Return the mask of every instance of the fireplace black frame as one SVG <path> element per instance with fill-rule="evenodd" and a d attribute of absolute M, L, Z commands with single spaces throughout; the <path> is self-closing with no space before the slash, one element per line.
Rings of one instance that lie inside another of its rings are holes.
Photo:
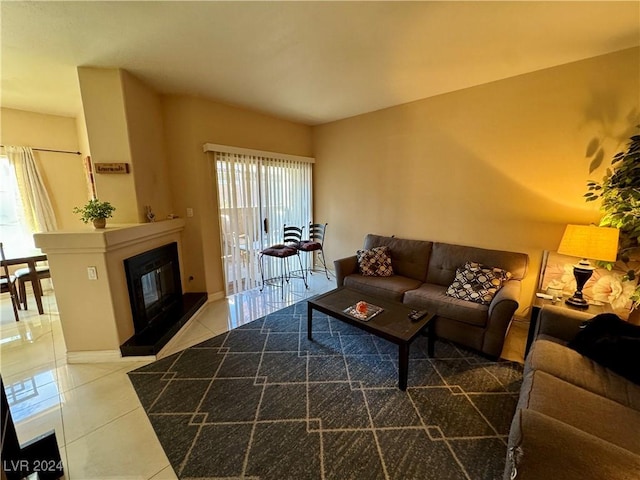
<path fill-rule="evenodd" d="M 156 355 L 189 320 L 207 300 L 207 294 L 203 292 L 192 292 L 182 293 L 182 289 L 177 242 L 173 242 L 124 260 L 125 273 L 127 280 L 135 334 L 119 347 L 123 356 L 141 356 Z M 167 264 L 171 266 L 159 274 L 161 278 L 155 277 L 156 283 L 162 283 L 162 276 L 169 271 L 172 275 L 173 281 L 173 295 L 160 302 L 150 311 L 146 309 L 141 282 L 142 275 L 151 273 Z"/>
<path fill-rule="evenodd" d="M 177 242 L 173 242 L 124 260 L 125 270 L 135 333 L 140 334 L 167 316 L 173 314 L 180 309 L 182 298 L 182 288 L 180 276 L 178 248 Z M 143 277 L 152 278 L 152 282 L 156 284 L 158 297 L 156 302 L 149 303 L 145 301 L 143 285 Z M 167 291 L 163 291 L 162 287 L 166 287 Z"/>

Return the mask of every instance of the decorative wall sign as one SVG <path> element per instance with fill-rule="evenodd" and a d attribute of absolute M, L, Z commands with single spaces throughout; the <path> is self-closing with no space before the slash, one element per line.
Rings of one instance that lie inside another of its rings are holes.
<path fill-rule="evenodd" d="M 95 173 L 100 174 L 128 174 L 130 171 L 128 163 L 94 163 Z"/>

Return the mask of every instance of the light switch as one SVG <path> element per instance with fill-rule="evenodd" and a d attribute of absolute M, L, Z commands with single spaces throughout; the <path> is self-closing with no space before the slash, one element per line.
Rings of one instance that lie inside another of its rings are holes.
<path fill-rule="evenodd" d="M 189 217 L 193 217 L 194 213 L 193 208 L 187 208 L 186 211 L 186 216 Z"/>
<path fill-rule="evenodd" d="M 88 266 L 87 269 L 88 279 L 91 280 L 97 280 L 97 270 L 95 266 Z"/>

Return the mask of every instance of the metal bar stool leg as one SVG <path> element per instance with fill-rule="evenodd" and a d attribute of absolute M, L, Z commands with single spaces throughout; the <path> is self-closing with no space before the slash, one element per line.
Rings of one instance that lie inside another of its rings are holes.
<path fill-rule="evenodd" d="M 264 288 L 265 284 L 264 275 L 264 266 L 263 264 L 264 260 L 264 256 L 263 254 L 259 254 L 259 263 L 258 261 L 261 277 L 261 281 L 260 292 L 262 292 Z"/>
<path fill-rule="evenodd" d="M 325 274 L 328 280 L 330 280 L 330 278 L 326 264 L 324 253 L 323 249 L 319 249 L 321 250 L 318 250 L 319 255 L 318 255 L 324 268 Z"/>
<path fill-rule="evenodd" d="M 298 254 L 297 255 L 301 269 L 302 273 L 303 273 L 302 276 L 303 281 L 306 288 L 307 290 L 309 287 L 308 283 L 304 271 L 305 273 L 303 266 L 302 267 L 301 257 L 298 252 Z"/>

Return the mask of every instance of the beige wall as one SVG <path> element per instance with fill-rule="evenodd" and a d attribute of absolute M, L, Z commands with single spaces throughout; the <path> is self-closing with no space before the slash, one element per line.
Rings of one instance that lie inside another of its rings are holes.
<path fill-rule="evenodd" d="M 78 67 L 78 75 L 89 144 L 93 163 L 132 163 L 122 83 L 121 70 L 84 67 Z M 139 221 L 134 179 L 132 174 L 95 174 L 95 181 L 98 198 L 103 201 L 109 201 L 116 209 L 110 221 L 116 223 L 134 223 Z"/>
<path fill-rule="evenodd" d="M 585 183 L 589 178 L 601 179 L 605 166 L 593 175 L 589 175 L 589 161 L 584 154 L 594 137 L 604 142 L 606 164 L 626 141 L 640 114 L 640 50 L 635 48 L 415 102 L 313 128 L 316 163 L 314 175 L 314 218 L 329 223 L 326 251 L 328 258 L 334 259 L 353 254 L 361 246 L 364 235 L 368 232 L 526 252 L 530 255 L 531 263 L 522 298 L 525 308 L 533 294 L 543 250 L 556 250 L 566 223 L 585 224 L 599 219 L 597 205 L 584 203 Z"/>
<path fill-rule="evenodd" d="M 86 120 L 83 111 L 80 111 L 75 119 L 76 123 L 76 126 L 78 142 L 80 146 L 80 150 L 83 154 L 83 158 L 91 155 L 90 150 L 88 138 L 88 134 L 86 124 Z"/>
<path fill-rule="evenodd" d="M 169 169 L 174 200 L 175 214 L 185 217 L 187 208 L 193 208 L 195 216 L 186 219 L 187 223 L 183 236 L 183 252 L 185 277 L 194 277 L 184 285 L 185 291 L 206 291 L 211 294 L 223 294 L 224 290 L 216 193 L 212 159 L 203 152 L 203 145 L 207 142 L 261 150 L 307 156 L 312 154 L 311 128 L 247 110 L 193 97 L 167 96 L 163 98 L 164 121 Z"/>
<path fill-rule="evenodd" d="M 151 206 L 157 220 L 165 219 L 173 210 L 173 200 L 169 184 L 163 126 L 162 109 L 159 95 L 130 73 L 122 70 L 122 84 L 123 88 L 128 132 L 132 163 L 132 173 L 134 178 L 139 222 L 147 222 L 145 206 Z"/>
<path fill-rule="evenodd" d="M 60 317 L 67 353 L 89 351 L 117 351 L 121 343 L 117 324 L 115 320 L 116 304 L 110 286 L 110 279 L 107 275 L 107 259 L 105 254 L 93 252 L 74 252 L 70 254 L 57 255 L 48 251 L 46 247 L 39 245 L 47 254 L 50 268 L 55 287 L 56 304 Z M 99 275 L 96 281 L 87 280 L 87 266 L 94 266 Z M 131 320 L 131 312 L 128 319 Z"/>
<path fill-rule="evenodd" d="M 150 205 L 158 220 L 166 218 L 173 211 L 173 201 L 168 180 L 168 172 L 164 144 L 164 136 L 161 104 L 159 95 L 133 75 L 123 69 L 111 69 L 80 67 L 78 73 L 82 96 L 87 137 L 91 150 L 93 163 L 129 163 L 130 174 L 95 174 L 95 180 L 98 197 L 102 200 L 111 202 L 116 208 L 112 221 L 118 223 L 143 223 L 147 221 L 145 207 Z"/>
<path fill-rule="evenodd" d="M 0 142 L 4 145 L 14 145 L 57 150 L 80 151 L 75 118 L 35 113 L 11 109 L 1 108 Z M 67 229 L 77 227 L 79 222 L 77 215 L 72 213 L 73 208 L 86 203 L 87 191 L 83 163 L 84 155 L 77 155 L 35 151 L 34 155 L 52 203 L 59 229 Z"/>

